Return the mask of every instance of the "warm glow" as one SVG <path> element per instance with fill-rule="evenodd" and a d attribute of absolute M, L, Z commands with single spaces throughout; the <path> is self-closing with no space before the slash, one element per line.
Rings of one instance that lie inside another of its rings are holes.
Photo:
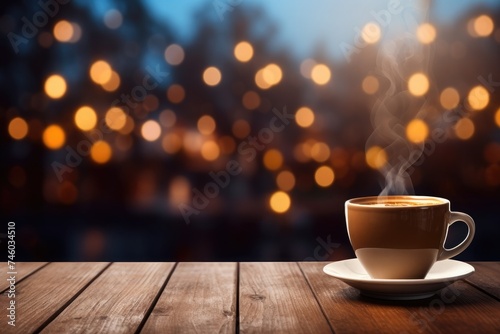
<path fill-rule="evenodd" d="M 245 41 L 242 41 L 235 46 L 234 50 L 234 54 L 237 60 L 241 62 L 246 62 L 250 60 L 253 56 L 254 50 L 253 52 L 253 48 L 251 44 Z"/>
<path fill-rule="evenodd" d="M 409 122 L 406 128 L 406 135 L 408 139 L 412 142 L 417 144 L 420 143 L 424 142 L 428 136 L 429 132 L 429 130 L 428 126 L 423 120 L 419 119 L 413 119 L 413 120 Z"/>
<path fill-rule="evenodd" d="M 177 118 L 175 113 L 171 110 L 169 109 L 165 109 L 160 113 L 159 118 L 160 122 L 163 126 L 168 128 L 174 126 L 176 122 Z"/>
<path fill-rule="evenodd" d="M 316 64 L 313 68 L 311 72 L 311 78 L 315 83 L 319 85 L 323 85 L 327 84 L 330 80 L 331 76 L 331 72 L 329 68 L 325 65 L 323 64 Z"/>
<path fill-rule="evenodd" d="M 473 110 L 477 110 L 478 111 L 484 109 L 488 105 L 490 98 L 488 91 L 483 86 L 479 85 L 474 87 L 469 91 L 468 98 L 467 100 L 469 105 Z"/>
<path fill-rule="evenodd" d="M 198 130 L 201 134 L 208 135 L 212 134 L 215 131 L 216 127 L 216 123 L 212 116 L 206 115 L 204 115 L 198 119 L 197 126 Z"/>
<path fill-rule="evenodd" d="M 456 136 L 460 139 L 465 140 L 470 139 L 473 135 L 475 131 L 475 127 L 474 124 L 471 119 L 467 118 L 462 118 L 455 124 L 454 128 Z"/>
<path fill-rule="evenodd" d="M 421 96 L 427 93 L 427 92 L 429 88 L 429 81 L 426 75 L 422 73 L 415 73 L 409 78 L 408 83 L 408 88 L 411 94 L 415 96 Z"/>
<path fill-rule="evenodd" d="M 449 110 L 454 108 L 459 105 L 460 100 L 460 96 L 458 92 L 455 88 L 451 87 L 448 87 L 443 90 L 440 95 L 440 102 L 443 107 L 444 108 Z"/>
<path fill-rule="evenodd" d="M 362 88 L 365 93 L 371 95 L 377 92 L 379 88 L 379 80 L 375 77 L 370 75 L 365 77 L 362 83 Z"/>
<path fill-rule="evenodd" d="M 203 79 L 206 84 L 210 86 L 216 86 L 221 80 L 221 73 L 218 68 L 214 67 L 208 67 L 203 73 Z"/>
<path fill-rule="evenodd" d="M 272 85 L 267 82 L 264 78 L 263 73 L 264 73 L 264 69 L 261 69 L 256 73 L 255 78 L 255 82 L 257 86 L 261 89 L 267 89 L 271 87 Z"/>
<path fill-rule="evenodd" d="M 278 65 L 271 63 L 264 68 L 262 73 L 263 79 L 268 85 L 272 86 L 277 84 L 281 81 L 282 77 L 282 71 L 280 67 Z"/>
<path fill-rule="evenodd" d="M 194 154 L 199 152 L 204 142 L 204 137 L 197 131 L 187 131 L 184 135 L 182 139 L 183 139 L 183 145 L 185 149 L 188 153 Z"/>
<path fill-rule="evenodd" d="M 313 67 L 317 64 L 315 60 L 311 59 L 306 59 L 301 63 L 300 67 L 300 71 L 303 77 L 309 79 L 311 78 L 311 75 Z"/>
<path fill-rule="evenodd" d="M 315 180 L 318 185 L 322 187 L 327 187 L 331 185 L 334 182 L 335 176 L 333 169 L 328 166 L 321 166 L 316 170 L 315 175 Z"/>
<path fill-rule="evenodd" d="M 122 128 L 118 130 L 118 132 L 125 135 L 129 134 L 133 131 L 135 124 L 134 120 L 133 119 L 130 115 L 126 115 L 126 119 L 125 124 Z"/>
<path fill-rule="evenodd" d="M 423 44 L 429 44 L 433 42 L 435 40 L 436 36 L 436 30 L 434 26 L 429 23 L 422 23 L 417 29 L 417 37 L 419 41 Z"/>
<path fill-rule="evenodd" d="M 121 80 L 119 74 L 114 71 L 112 71 L 110 79 L 106 82 L 107 83 L 102 84 L 103 89 L 109 92 L 113 92 L 114 91 L 120 86 Z"/>
<path fill-rule="evenodd" d="M 250 134 L 251 129 L 249 124 L 247 121 L 243 119 L 238 119 L 240 120 L 235 121 L 232 126 L 232 133 L 233 133 L 235 137 L 242 139 L 246 137 Z"/>
<path fill-rule="evenodd" d="M 58 125 L 53 124 L 47 127 L 44 131 L 42 136 L 44 144 L 48 147 L 47 148 L 55 150 L 60 148 L 64 145 L 66 137 L 64 130 Z"/>
<path fill-rule="evenodd" d="M 45 92 L 50 98 L 54 99 L 58 99 L 62 97 L 65 93 L 67 88 L 67 85 L 65 80 L 62 76 L 58 75 L 50 75 L 52 76 L 48 77 L 46 81 L 44 86 Z"/>
<path fill-rule="evenodd" d="M 361 36 L 365 42 L 369 44 L 373 44 L 379 41 L 381 37 L 381 31 L 380 26 L 376 23 L 372 22 L 368 22 L 363 28 L 361 32 Z"/>
<path fill-rule="evenodd" d="M 74 121 L 77 127 L 82 130 L 86 131 L 90 130 L 94 128 L 97 122 L 97 116 L 94 110 L 91 108 L 87 106 L 83 106 L 77 110 L 74 117 Z"/>
<path fill-rule="evenodd" d="M 110 81 L 112 77 L 112 69 L 110 65 L 105 61 L 101 60 L 98 60 L 91 65 L 90 72 L 90 76 L 93 81 L 98 84 L 103 85 Z"/>
<path fill-rule="evenodd" d="M 495 118 L 495 122 L 498 127 L 500 127 L 500 108 L 498 109 L 497 110 L 494 117 Z"/>
<path fill-rule="evenodd" d="M 177 84 L 173 84 L 168 88 L 167 93 L 167 97 L 169 101 L 175 104 L 177 104 L 183 101 L 185 97 L 185 92 L 184 88 L 181 85 Z"/>
<path fill-rule="evenodd" d="M 90 155 L 93 161 L 99 164 L 104 164 L 109 161 L 112 155 L 112 150 L 110 146 L 106 141 L 100 140 L 95 142 L 92 146 L 90 151 Z"/>
<path fill-rule="evenodd" d="M 494 28 L 494 23 L 490 16 L 484 15 L 482 15 L 478 17 L 473 21 L 473 28 L 476 35 L 480 37 L 486 37 L 490 35 L 493 32 Z"/>
<path fill-rule="evenodd" d="M 65 20 L 60 20 L 54 27 L 53 32 L 55 39 L 59 41 L 60 42 L 69 42 L 73 38 L 74 30 L 73 25 L 69 22 Z"/>
<path fill-rule="evenodd" d="M 319 162 L 323 162 L 327 160 L 330 156 L 330 150 L 329 146 L 325 143 L 321 142 L 317 142 L 312 145 L 310 153 L 312 158 L 316 161 Z"/>
<path fill-rule="evenodd" d="M 273 193 L 270 199 L 269 203 L 272 210 L 277 213 L 284 213 L 289 210 L 291 204 L 291 200 L 288 194 L 282 191 L 278 191 L 274 193 Z"/>
<path fill-rule="evenodd" d="M 283 156 L 280 151 L 279 151 L 275 149 L 271 149 L 267 151 L 266 151 L 263 157 L 263 162 L 265 167 L 269 170 L 276 170 L 280 168 L 282 166 L 283 162 Z"/>
<path fill-rule="evenodd" d="M 306 107 L 301 107 L 296 111 L 295 116 L 295 120 L 297 124 L 301 127 L 306 128 L 311 126 L 314 122 L 315 118 L 314 113 L 310 108 Z"/>
<path fill-rule="evenodd" d="M 379 169 L 383 167 L 384 167 L 387 162 L 387 155 L 384 149 L 378 146 L 373 146 L 367 150 L 365 159 L 368 165 L 369 166 L 374 169 Z"/>
<path fill-rule="evenodd" d="M 157 121 L 152 120 L 148 120 L 142 125 L 141 130 L 141 134 L 145 140 L 146 140 L 151 142 L 156 140 L 160 137 L 161 133 L 161 128 Z"/>
<path fill-rule="evenodd" d="M 20 117 L 16 117 L 9 122 L 8 129 L 9 135 L 14 139 L 18 140 L 22 139 L 27 135 L 28 131 L 28 125 L 26 121 L 22 118 Z"/>
<path fill-rule="evenodd" d="M 104 22 L 106 26 L 110 29 L 116 29 L 118 28 L 122 25 L 123 19 L 121 12 L 115 9 L 112 9 L 107 11 L 104 17 Z"/>
<path fill-rule="evenodd" d="M 162 147 L 166 153 L 173 154 L 177 153 L 180 149 L 182 145 L 182 140 L 178 134 L 174 133 L 168 133 L 163 137 L 162 142 Z"/>
<path fill-rule="evenodd" d="M 242 103 L 245 108 L 249 110 L 253 110 L 259 107 L 261 102 L 260 96 L 255 92 L 253 91 L 249 91 L 244 94 L 242 99 Z"/>
<path fill-rule="evenodd" d="M 230 154 L 234 152 L 236 148 L 236 143 L 232 136 L 223 136 L 218 139 L 218 143 L 220 147 L 221 151 L 221 153 L 226 154 Z"/>
<path fill-rule="evenodd" d="M 276 179 L 276 183 L 279 188 L 284 191 L 289 191 L 293 189 L 295 185 L 295 177 L 293 173 L 289 171 L 282 171 L 277 175 Z"/>
<path fill-rule="evenodd" d="M 117 107 L 113 107 L 109 109 L 105 115 L 105 121 L 107 125 L 110 129 L 115 130 L 117 131 L 122 129 L 125 125 L 126 124 L 127 116 L 123 110 L 121 108 Z"/>
<path fill-rule="evenodd" d="M 181 64 L 184 59 L 185 55 L 184 51 L 182 47 L 176 44 L 172 44 L 166 48 L 164 54 L 165 60 L 171 65 L 177 65 Z"/>
<path fill-rule="evenodd" d="M 217 159 L 219 157 L 220 153 L 220 149 L 218 145 L 215 141 L 211 140 L 207 140 L 209 141 L 204 142 L 201 147 L 201 154 L 204 159 L 208 161 L 212 161 Z"/>

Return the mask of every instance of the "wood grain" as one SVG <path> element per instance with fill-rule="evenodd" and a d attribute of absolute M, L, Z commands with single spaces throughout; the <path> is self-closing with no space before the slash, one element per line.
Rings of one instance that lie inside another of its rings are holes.
<path fill-rule="evenodd" d="M 468 277 L 466 280 L 475 286 L 483 290 L 496 298 L 500 300 L 500 262 L 475 262 L 470 264 L 476 269 L 475 273 Z"/>
<path fill-rule="evenodd" d="M 240 263 L 240 272 L 239 309 L 240 329 L 242 333 L 331 333 L 331 329 L 316 300 L 297 263 Z"/>
<path fill-rule="evenodd" d="M 409 301 L 395 302 L 370 299 L 360 296 L 358 291 L 337 279 L 323 273 L 321 268 L 328 263 L 301 263 L 300 265 L 324 311 L 332 327 L 336 333 L 349 333 L 372 332 L 397 333 L 496 333 L 500 332 L 500 303 L 477 289 L 462 281 L 457 282 L 442 290 L 432 298 L 416 301 Z"/>
<path fill-rule="evenodd" d="M 236 327 L 237 263 L 179 263 L 171 277 L 166 287 L 146 323 L 141 333 L 235 333 Z"/>
<path fill-rule="evenodd" d="M 7 303 L 11 302 L 6 293 L 0 295 L 0 310 L 6 310 L 2 312 L 2 321 L 0 321 L 0 333 L 30 333 L 34 331 L 38 328 L 48 319 L 62 308 L 76 295 L 97 275 L 106 267 L 107 263 L 51 263 L 16 285 L 16 296 L 15 300 L 16 310 L 16 327 L 8 326 L 6 319 L 6 313 Z"/>
<path fill-rule="evenodd" d="M 27 276 L 48 263 L 46 262 L 17 262 L 15 265 L 15 272 L 17 272 L 16 277 L 16 281 L 19 282 Z M 6 273 L 12 271 L 7 268 L 8 265 L 6 261 L 0 264 L 0 270 L 3 274 L 7 275 Z M 0 280 L 0 291 L 4 292 L 3 291 L 8 288 L 9 284 L 6 280 Z"/>
<path fill-rule="evenodd" d="M 173 263 L 114 263 L 91 284 L 85 291 L 41 332 L 44 333 L 134 333 L 137 329 L 155 298 L 160 291 L 174 265 Z"/>

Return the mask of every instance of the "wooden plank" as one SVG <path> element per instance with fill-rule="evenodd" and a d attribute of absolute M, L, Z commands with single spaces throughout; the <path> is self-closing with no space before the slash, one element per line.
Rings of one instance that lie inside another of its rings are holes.
<path fill-rule="evenodd" d="M 141 333 L 236 333 L 236 316 L 237 302 L 236 298 L 237 284 L 237 263 L 179 263 L 171 277 L 166 287 L 146 323 Z"/>
<path fill-rule="evenodd" d="M 500 262 L 474 262 L 470 264 L 473 265 L 475 269 L 475 273 L 468 277 L 466 281 L 481 289 L 500 300 Z"/>
<path fill-rule="evenodd" d="M 16 281 L 19 282 L 27 276 L 48 263 L 46 262 L 16 262 L 15 265 L 15 272 L 17 272 L 16 277 Z M 0 271 L 4 274 L 11 271 L 6 267 L 8 266 L 7 261 L 0 263 Z M 4 292 L 3 291 L 8 288 L 9 284 L 6 280 L 0 280 L 0 291 Z"/>
<path fill-rule="evenodd" d="M 240 263 L 239 315 L 241 332 L 250 333 L 331 333 L 331 329 L 316 300 L 297 263 Z"/>
<path fill-rule="evenodd" d="M 5 320 L 7 305 L 10 301 L 6 293 L 0 295 L 0 309 L 4 310 L 0 324 L 0 333 L 30 333 L 36 330 L 48 319 L 60 310 L 96 276 L 106 267 L 107 263 L 51 263 L 16 285 L 15 301 L 16 311 L 16 327 L 9 326 Z"/>
<path fill-rule="evenodd" d="M 148 310 L 159 293 L 175 263 L 114 263 L 101 275 L 72 303 L 41 332 L 43 333 L 135 333 Z"/>
<path fill-rule="evenodd" d="M 373 332 L 396 333 L 496 333 L 500 332 L 500 303 L 477 289 L 462 281 L 456 282 L 431 298 L 418 301 L 381 301 L 360 296 L 357 290 L 338 280 L 323 273 L 322 269 L 327 262 L 300 263 L 300 265 L 335 333 L 352 333 Z"/>

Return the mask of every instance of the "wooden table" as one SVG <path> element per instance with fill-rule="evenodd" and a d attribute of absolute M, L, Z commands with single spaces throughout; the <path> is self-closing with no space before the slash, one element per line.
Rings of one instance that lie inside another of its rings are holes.
<path fill-rule="evenodd" d="M 0 310 L 1 316 L 0 333 L 81 333 L 232 333 L 237 332 L 252 333 L 370 333 L 374 332 L 395 333 L 500 333 L 500 262 L 471 263 L 477 269 L 473 275 L 452 284 L 454 294 L 444 298 L 439 296 L 419 301 L 393 302 L 372 300 L 361 296 L 357 290 L 321 272 L 326 262 L 250 263 L 118 263 L 79 262 L 75 263 L 16 263 L 15 307 L 16 317 L 15 328 L 7 324 L 9 283 L 5 278 L 0 281 Z M 4 278 L 8 270 L 6 263 L 1 266 Z"/>

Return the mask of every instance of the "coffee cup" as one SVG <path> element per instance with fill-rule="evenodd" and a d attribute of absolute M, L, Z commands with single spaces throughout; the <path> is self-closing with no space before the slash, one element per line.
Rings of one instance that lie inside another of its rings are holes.
<path fill-rule="evenodd" d="M 472 241 L 475 231 L 475 224 L 472 218 L 464 213 L 450 211 L 450 202 L 443 198 L 423 196 L 375 196 L 350 199 L 345 204 L 346 223 L 350 241 L 357 257 L 370 276 L 375 279 L 423 279 L 436 261 L 447 259 L 457 255 L 466 249 Z M 449 226 L 458 221 L 464 222 L 468 227 L 467 237 L 458 245 L 450 249 L 444 247 Z"/>

